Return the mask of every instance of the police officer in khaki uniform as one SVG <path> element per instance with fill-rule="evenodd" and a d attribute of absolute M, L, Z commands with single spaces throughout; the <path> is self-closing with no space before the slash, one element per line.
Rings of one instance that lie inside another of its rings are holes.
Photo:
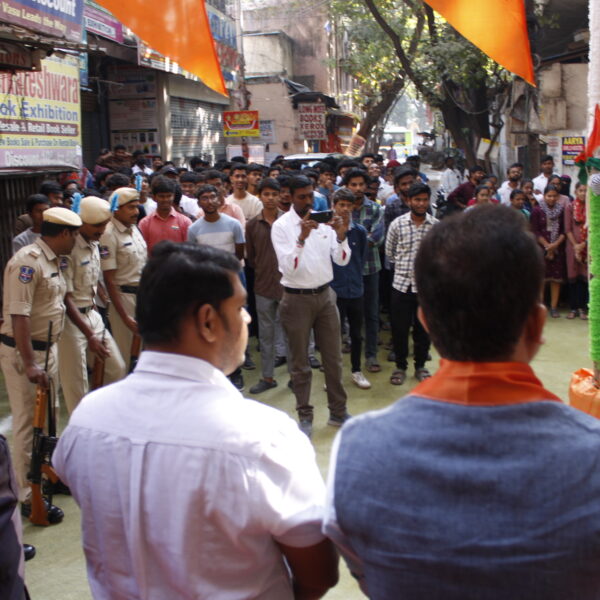
<path fill-rule="evenodd" d="M 139 211 L 139 192 L 133 188 L 123 187 L 114 191 L 110 198 L 112 217 L 100 241 L 100 253 L 102 269 L 107 290 L 113 305 L 109 317 L 114 338 L 128 369 L 130 361 L 133 335 L 138 333 L 135 318 L 136 296 L 141 273 L 147 259 L 147 246 L 136 224 Z"/>
<path fill-rule="evenodd" d="M 75 245 L 69 257 L 68 267 L 64 272 L 67 283 L 67 293 L 65 297 L 67 316 L 63 333 L 58 345 L 60 380 L 66 406 L 70 415 L 89 388 L 87 366 L 93 366 L 94 354 L 104 360 L 104 383 L 111 383 L 125 376 L 125 363 L 117 346 L 109 331 L 106 330 L 99 312 L 95 309 L 94 300 L 97 290 L 101 273 L 99 247 L 99 241 L 111 219 L 110 204 L 101 198 L 91 196 L 82 199 L 79 208 L 79 214 L 83 223 L 76 237 Z"/>
<path fill-rule="evenodd" d="M 66 208 L 56 207 L 44 211 L 41 237 L 32 244 L 20 249 L 7 264 L 4 274 L 3 305 L 3 323 L 0 329 L 0 363 L 7 388 L 13 421 L 14 464 L 19 488 L 19 499 L 22 503 L 21 512 L 26 518 L 31 513 L 30 490 L 27 478 L 31 456 L 36 389 L 36 384 L 48 385 L 49 379 L 57 383 L 57 357 L 56 342 L 63 331 L 65 310 L 64 299 L 67 286 L 63 271 L 67 263 L 66 255 L 70 253 L 75 243 L 77 232 L 82 223 L 78 215 Z M 50 506 L 48 516 L 50 523 L 59 523 L 64 516 L 59 507 Z M 49 322 L 53 322 L 47 373 L 44 368 Z"/>

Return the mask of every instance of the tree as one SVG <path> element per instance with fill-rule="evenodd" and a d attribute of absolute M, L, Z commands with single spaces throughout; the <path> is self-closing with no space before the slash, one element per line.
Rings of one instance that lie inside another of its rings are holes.
<path fill-rule="evenodd" d="M 352 50 L 352 58 L 344 66 L 359 83 L 359 97 L 365 113 L 365 125 L 360 131 L 372 131 L 371 123 L 377 120 L 376 111 L 384 101 L 384 92 L 400 79 L 405 86 L 409 81 L 418 95 L 432 107 L 440 110 L 445 124 L 457 147 L 464 151 L 468 163 L 473 164 L 476 159 L 476 146 L 481 138 L 496 138 L 502 126 L 499 117 L 503 97 L 510 87 L 510 75 L 461 36 L 421 0 L 331 0 L 331 10 L 346 30 Z M 496 133 L 490 136 L 490 117 Z M 382 76 L 376 85 L 371 79 Z M 380 57 L 386 57 L 381 65 L 377 64 Z M 365 62 L 370 63 L 370 69 L 366 70 Z"/>

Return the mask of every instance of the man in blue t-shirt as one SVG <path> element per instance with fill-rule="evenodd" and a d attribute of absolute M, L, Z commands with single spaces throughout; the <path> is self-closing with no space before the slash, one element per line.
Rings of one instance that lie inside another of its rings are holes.
<path fill-rule="evenodd" d="M 211 185 L 204 185 L 198 191 L 198 202 L 205 215 L 193 223 L 188 230 L 188 241 L 215 247 L 235 254 L 238 259 L 243 261 L 245 240 L 243 230 L 240 221 L 219 212 L 220 200 L 216 187 Z"/>
<path fill-rule="evenodd" d="M 344 426 L 333 444 L 324 531 L 339 547 L 361 587 L 370 599 L 413 598 L 456 600 L 590 600 L 600 598 L 600 468 L 600 422 L 566 405 L 542 386 L 529 365 L 542 344 L 546 310 L 540 295 L 544 278 L 544 261 L 523 217 L 511 208 L 487 205 L 435 225 L 422 242 L 415 262 L 420 316 L 442 358 L 439 371 L 389 408 L 351 419 Z"/>

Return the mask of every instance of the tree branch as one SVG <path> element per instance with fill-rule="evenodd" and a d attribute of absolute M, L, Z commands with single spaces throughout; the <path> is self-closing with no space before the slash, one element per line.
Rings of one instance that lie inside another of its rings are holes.
<path fill-rule="evenodd" d="M 434 44 L 438 42 L 438 36 L 437 27 L 435 21 L 435 17 L 433 9 L 424 1 L 424 7 L 427 18 L 428 28 L 431 39 Z"/>
<path fill-rule="evenodd" d="M 409 47 L 409 55 L 414 55 L 417 49 L 422 33 L 424 25 L 424 16 L 420 10 L 417 17 L 417 21 Z"/>
<path fill-rule="evenodd" d="M 415 87 L 425 98 L 429 98 L 430 95 L 423 82 L 413 69 L 411 63 L 403 49 L 400 38 L 391 26 L 387 22 L 375 4 L 374 0 L 363 0 L 375 20 L 384 32 L 390 38 L 402 67 L 406 74 L 413 83 Z"/>

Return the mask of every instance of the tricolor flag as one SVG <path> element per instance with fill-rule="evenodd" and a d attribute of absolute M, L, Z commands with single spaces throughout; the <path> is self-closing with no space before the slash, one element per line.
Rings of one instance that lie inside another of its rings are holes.
<path fill-rule="evenodd" d="M 171 0 L 157 5 L 140 0 L 98 0 L 98 3 L 108 10 L 149 46 L 174 61 L 184 69 L 197 76 L 209 87 L 221 94 L 227 95 L 215 45 L 210 28 L 208 17 L 204 0 Z"/>
<path fill-rule="evenodd" d="M 462 35 L 500 65 L 535 86 L 534 72 L 526 20 L 524 0 L 424 0 L 441 15 Z"/>

